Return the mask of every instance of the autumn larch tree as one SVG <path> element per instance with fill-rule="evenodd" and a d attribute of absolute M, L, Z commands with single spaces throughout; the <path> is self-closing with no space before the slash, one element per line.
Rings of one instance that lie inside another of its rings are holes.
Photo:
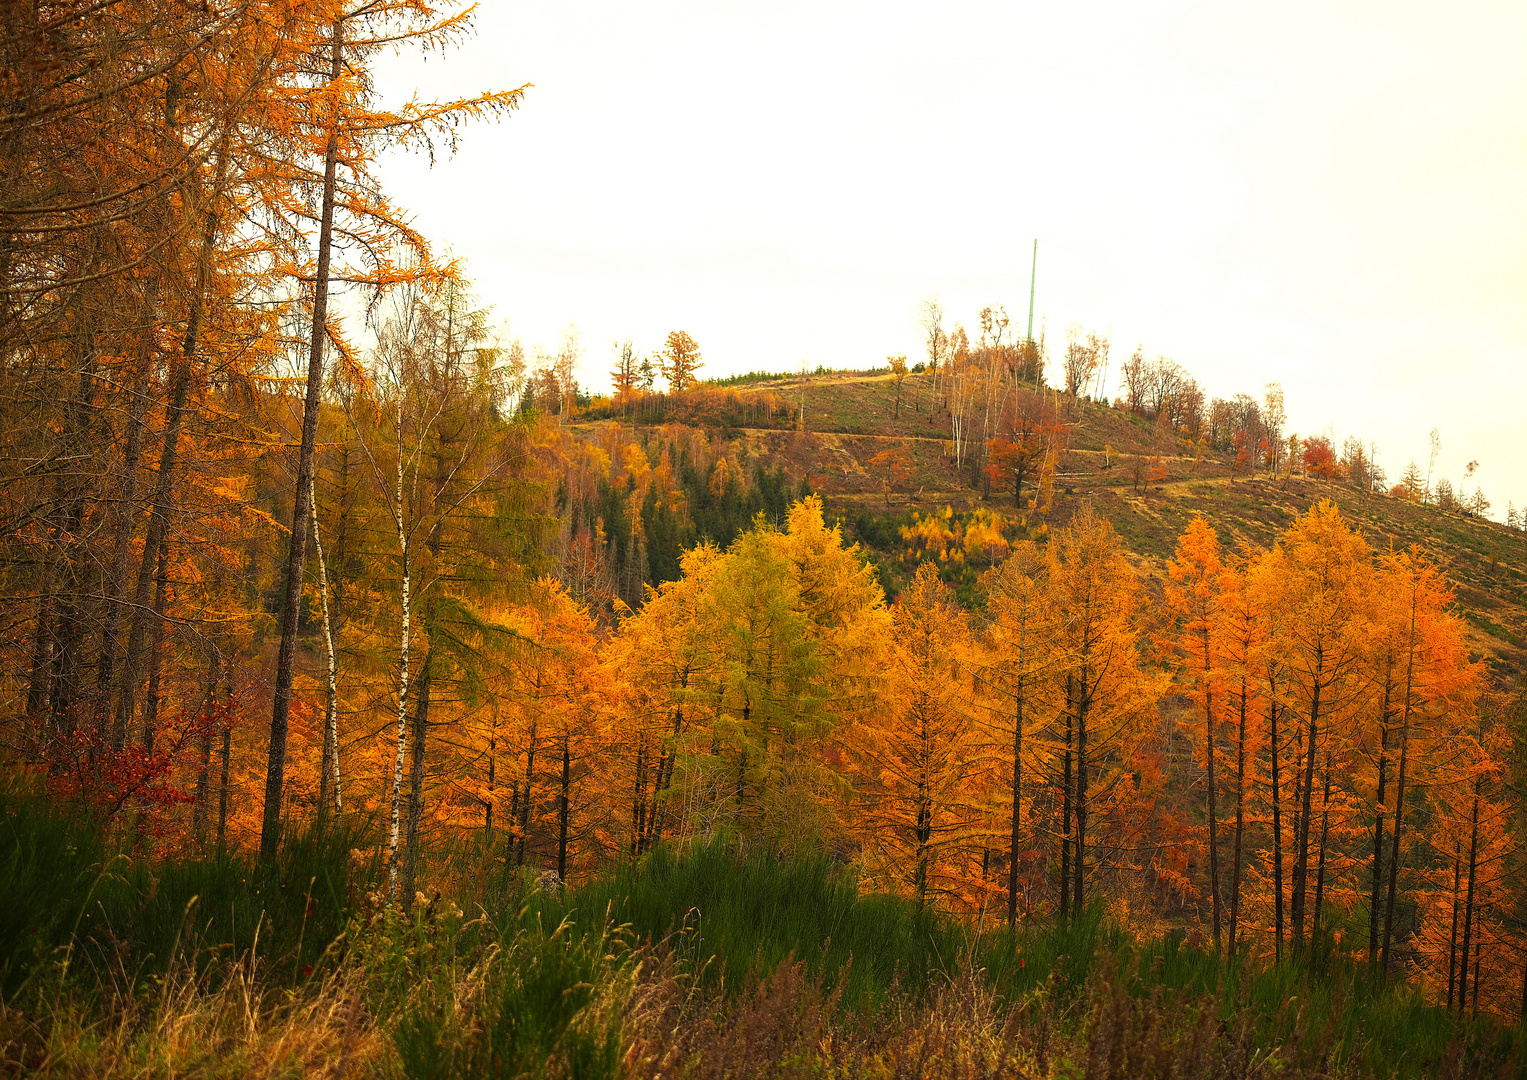
<path fill-rule="evenodd" d="M 1334 504 L 1323 501 L 1292 526 L 1274 547 L 1259 559 L 1252 588 L 1258 605 L 1271 616 L 1270 648 L 1285 676 L 1286 695 L 1301 713 L 1302 773 L 1298 774 L 1298 801 L 1290 909 L 1292 943 L 1296 953 L 1303 948 L 1312 885 L 1310 860 L 1317 764 L 1334 720 L 1347 718 L 1357 696 L 1366 653 L 1372 586 L 1371 550 L 1363 537 L 1343 523 Z"/>
<path fill-rule="evenodd" d="M 951 858 L 954 849 L 977 843 L 971 832 L 979 822 L 978 808 L 972 804 L 971 774 L 978 758 L 968 676 L 959 654 L 971 640 L 965 617 L 932 562 L 924 562 L 892 610 L 895 651 L 885 709 L 858 731 L 855 743 L 866 809 L 858 823 L 872 874 L 909 890 L 919 904 L 959 891 L 958 871 Z"/>
<path fill-rule="evenodd" d="M 1157 686 L 1140 665 L 1135 617 L 1138 600 L 1138 580 L 1111 525 L 1085 503 L 1067 527 L 1053 534 L 1046 548 L 1045 565 L 1056 626 L 1053 642 L 1062 653 L 1066 704 L 1063 710 L 1065 756 L 1063 802 L 1071 819 L 1069 857 L 1063 836 L 1063 871 L 1060 892 L 1063 911 L 1080 913 L 1085 907 L 1087 876 L 1098 858 L 1089 843 L 1107 852 L 1107 845 L 1089 836 L 1090 813 L 1099 797 L 1117 792 L 1119 776 L 1132 751 Z"/>
<path fill-rule="evenodd" d="M 1222 926 L 1218 821 L 1217 728 L 1222 707 L 1220 657 L 1224 647 L 1219 639 L 1222 617 L 1221 591 L 1224 569 L 1215 532 L 1200 515 L 1191 521 L 1179 541 L 1174 559 L 1168 564 L 1169 581 L 1166 591 L 1169 608 L 1178 621 L 1178 634 L 1172 645 L 1179 656 L 1183 675 L 1193 689 L 1193 698 L 1200 711 L 1205 781 L 1210 903 L 1215 949 L 1221 946 Z"/>
<path fill-rule="evenodd" d="M 1051 645 L 1053 624 L 1044 575 L 1044 563 L 1037 545 L 1025 540 L 982 580 L 988 597 L 987 658 L 980 678 L 997 703 L 990 711 L 989 727 L 1000 743 L 990 749 L 1000 762 L 1008 787 L 1007 918 L 1010 927 L 1017 924 L 1022 856 L 1026 849 L 1023 817 L 1025 769 L 1032 776 L 1041 770 L 1035 766 L 1044 754 L 1032 746 L 1032 734 L 1039 726 L 1047 685 L 1061 656 Z"/>

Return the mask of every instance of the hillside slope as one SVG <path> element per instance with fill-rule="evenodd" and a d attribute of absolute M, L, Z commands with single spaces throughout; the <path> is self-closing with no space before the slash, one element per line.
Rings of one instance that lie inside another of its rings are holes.
<path fill-rule="evenodd" d="M 1491 521 L 1304 475 L 1298 466 L 1271 477 L 1264 469 L 1238 476 L 1226 454 L 1195 447 L 1173 432 L 1126 411 L 1048 391 L 1019 390 L 1014 406 L 1057 433 L 1050 509 L 1039 506 L 1031 477 L 1020 505 L 966 463 L 957 466 L 951 440 L 951 420 L 929 375 L 908 376 L 897 415 L 895 382 L 889 374 L 840 372 L 766 381 L 726 395 L 745 404 L 722 413 L 685 416 L 745 462 L 783 470 L 793 483 L 805 479 L 851 535 L 876 554 L 888 586 L 894 589 L 924 552 L 910 551 L 904 533 L 932 514 L 956 524 L 977 518 L 995 525 L 1008 541 L 1065 523 L 1084 499 L 1112 522 L 1143 570 L 1159 576 L 1184 527 L 1197 514 L 1212 522 L 1227 545 L 1269 545 L 1292 520 L 1322 500 L 1330 500 L 1381 549 L 1418 545 L 1443 567 L 1457 588 L 1457 605 L 1471 627 L 1471 643 L 1499 683 L 1512 682 L 1527 671 L 1527 535 Z M 750 394 L 788 404 L 795 422 L 804 410 L 804 430 L 744 426 Z M 569 426 L 592 441 L 611 421 L 585 420 Z M 960 569 L 969 585 L 985 560 L 978 557 Z M 639 413 L 623 423 L 642 427 Z"/>

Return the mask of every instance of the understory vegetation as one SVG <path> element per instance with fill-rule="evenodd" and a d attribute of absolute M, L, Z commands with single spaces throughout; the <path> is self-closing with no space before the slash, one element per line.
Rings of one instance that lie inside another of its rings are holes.
<path fill-rule="evenodd" d="M 456 891 L 417 896 L 405 909 L 377 906 L 378 867 L 354 855 L 365 836 L 339 828 L 287 839 L 267 864 L 236 855 L 154 863 L 118 852 L 90 820 L 62 816 L 30 795 L 8 793 L 0 842 L 0 931 L 5 957 L 0 1070 L 44 1076 L 720 1077 L 805 1076 L 1251 1077 L 1517 1075 L 1517 1034 L 1431 1006 L 1404 983 L 1382 984 L 1329 950 L 1314 950 L 1302 964 L 1227 963 L 1174 937 L 1137 941 L 1110 924 L 1096 906 L 1070 922 L 1012 932 L 990 920 L 952 921 L 904 898 L 862 893 L 850 869 L 825 857 L 784 858 L 726 836 L 682 852 L 662 846 L 575 889 L 545 886 L 476 850 L 458 849 L 433 875 Z"/>

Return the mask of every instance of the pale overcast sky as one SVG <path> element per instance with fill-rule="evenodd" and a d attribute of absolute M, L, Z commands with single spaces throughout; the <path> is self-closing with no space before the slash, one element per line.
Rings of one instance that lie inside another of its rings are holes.
<path fill-rule="evenodd" d="M 389 95 L 449 96 L 535 83 L 510 121 L 468 129 L 455 159 L 388 158 L 382 179 L 427 235 L 465 259 L 482 297 L 525 343 L 554 345 L 565 324 L 577 323 L 588 351 L 580 376 L 591 387 L 607 387 L 610 339 L 628 336 L 653 349 L 672 328 L 691 332 L 703 349 L 707 373 L 881 364 L 889 353 L 921 354 L 913 311 L 930 294 L 970 327 L 982 305 L 1004 303 L 1017 326 L 1026 318 L 1031 242 L 1040 240 L 1035 326 L 1046 325 L 1053 355 L 1070 322 L 1111 333 L 1116 361 L 1139 345 L 1177 360 L 1218 396 L 1282 381 L 1294 429 L 1372 439 L 1392 480 L 1413 457 L 1425 467 L 1429 429 L 1441 429 L 1440 472 L 1457 481 L 1471 458 L 1497 517 L 1527 502 L 1527 456 L 1517 452 L 1515 411 L 1527 397 L 1527 6 L 1519 2 L 924 4 L 775 0 L 768 3 L 484 0 L 476 38 L 445 58 L 388 60 L 380 82 Z"/>

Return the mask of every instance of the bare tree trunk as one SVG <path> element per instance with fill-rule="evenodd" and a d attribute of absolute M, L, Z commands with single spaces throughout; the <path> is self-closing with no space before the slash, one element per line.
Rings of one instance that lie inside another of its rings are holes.
<path fill-rule="evenodd" d="M 402 499 L 404 463 L 400 452 L 397 477 L 398 541 L 402 557 L 400 653 L 398 671 L 398 694 L 397 727 L 393 773 L 390 796 L 388 843 L 388 904 L 397 902 L 399 881 L 399 837 L 404 760 L 406 755 L 408 730 L 407 704 L 410 672 L 409 663 L 411 628 L 411 581 L 409 553 L 410 544 L 402 511 Z"/>
<path fill-rule="evenodd" d="M 433 661 L 433 649 L 426 656 L 418 685 L 415 710 L 409 793 L 407 812 L 406 850 L 403 881 L 401 891 L 406 906 L 414 895 L 420 851 L 419 836 L 423 811 L 428 719 Z"/>
<path fill-rule="evenodd" d="M 1474 963 L 1471 1010 L 1473 1017 L 1477 1019 L 1478 1013 L 1480 978 L 1480 967 L 1483 941 L 1481 933 L 1476 943 Z"/>
<path fill-rule="evenodd" d="M 1091 690 L 1089 683 L 1090 671 L 1085 661 L 1078 679 L 1076 716 L 1077 720 L 1076 748 L 1077 752 L 1076 783 L 1076 844 L 1072 869 L 1074 880 L 1074 911 L 1079 917 L 1085 910 L 1084 886 L 1085 882 L 1086 826 L 1088 804 L 1087 715 Z"/>
<path fill-rule="evenodd" d="M 212 263 L 219 222 L 215 201 L 220 195 L 227 165 L 227 153 L 220 148 L 214 176 L 204 213 L 196 283 L 192 296 L 179 360 L 172 367 L 165 412 L 165 427 L 157 478 L 133 600 L 134 607 L 118 693 L 118 704 L 112 735 L 113 748 L 119 750 L 125 745 L 140 673 L 141 652 L 147 627 L 149 584 L 168 530 L 171 491 L 178 460 L 178 442 L 184 418 L 185 407 L 211 285 Z"/>
<path fill-rule="evenodd" d="M 1312 799 L 1322 680 L 1323 658 L 1322 651 L 1317 647 L 1317 660 L 1312 685 L 1312 695 L 1308 726 L 1308 744 L 1305 749 L 1307 758 L 1300 796 L 1300 814 L 1296 830 L 1296 850 L 1291 900 L 1292 944 L 1296 953 L 1301 950 L 1304 941 L 1305 915 L 1309 854 L 1309 835 L 1312 822 Z"/>
<path fill-rule="evenodd" d="M 520 789 L 518 779 L 511 780 L 511 803 L 508 816 L 509 826 L 509 838 L 505 856 L 505 866 L 511 865 L 515 857 L 516 837 L 519 826 Z"/>
<path fill-rule="evenodd" d="M 338 153 L 338 129 L 330 129 L 326 152 L 308 365 L 294 498 L 293 519 L 286 569 L 280 643 L 277 658 L 260 847 L 261 858 L 272 858 L 280 838 L 282 803 L 298 617 L 304 573 L 313 467 L 327 325 L 327 309 Z M 343 23 L 337 19 L 332 26 L 330 82 L 338 80 L 343 70 Z M 396 784 L 389 878 L 390 899 L 396 899 Z M 401 784 L 401 763 L 396 771 Z"/>
<path fill-rule="evenodd" d="M 1064 752 L 1063 764 L 1061 850 L 1060 871 L 1060 917 L 1063 921 L 1069 915 L 1071 890 L 1070 879 L 1072 795 L 1072 773 L 1073 769 L 1072 750 L 1073 729 L 1072 718 L 1073 676 L 1068 675 L 1066 690 Z"/>
<path fill-rule="evenodd" d="M 1210 671 L 1210 659 L 1208 635 L 1206 630 L 1204 636 L 1205 660 L 1205 739 L 1207 774 L 1207 806 L 1208 820 L 1211 910 L 1214 945 L 1216 951 L 1220 950 L 1222 933 L 1219 876 L 1216 789 L 1217 785 L 1214 728 L 1211 694 L 1209 685 Z"/>
<path fill-rule="evenodd" d="M 200 720 L 203 728 L 200 739 L 200 766 L 197 777 L 193 815 L 193 831 L 199 844 L 205 845 L 207 837 L 210 795 L 210 776 L 212 741 L 210 721 L 213 716 L 218 715 L 218 676 L 221 653 L 213 646 L 209 663 L 208 681 L 205 696 L 205 710 Z"/>
<path fill-rule="evenodd" d="M 170 544 L 166 541 L 160 545 L 156 578 L 154 605 L 154 627 L 148 657 L 149 671 L 148 684 L 143 713 L 142 744 L 145 753 L 152 755 L 154 746 L 159 711 L 168 584 L 167 565 Z"/>
<path fill-rule="evenodd" d="M 924 906 L 927 901 L 928 873 L 928 847 L 931 834 L 931 816 L 927 791 L 927 775 L 925 769 L 919 776 L 917 786 L 916 817 L 914 828 L 916 847 L 914 859 L 914 895 L 919 906 Z"/>
<path fill-rule="evenodd" d="M 118 691 L 118 703 L 112 733 L 112 749 L 120 751 L 126 743 L 129 728 L 135 708 L 135 698 L 141 674 L 145 642 L 153 609 L 150 605 L 150 588 L 154 580 L 160 550 L 166 539 L 174 471 L 178 462 L 178 444 L 190 379 L 190 358 L 188 354 L 174 366 L 166 409 L 166 424 L 153 502 L 133 596 L 133 611 Z M 193 349 L 192 336 L 188 331 L 187 348 Z"/>
<path fill-rule="evenodd" d="M 65 504 L 62 534 L 58 536 L 60 557 L 54 560 L 54 595 L 51 632 L 52 656 L 50 703 L 53 730 L 60 735 L 70 736 L 77 727 L 76 705 L 82 693 L 81 652 L 85 635 L 80 605 L 86 590 L 86 562 L 71 550 L 80 548 L 88 493 L 84 477 L 75 477 L 68 487 L 68 498 Z M 91 456 L 90 430 L 94 408 L 97 357 L 94 331 L 85 334 L 86 359 L 75 399 L 70 403 L 66 420 L 67 437 L 72 441 L 71 451 L 85 461 Z"/>
<path fill-rule="evenodd" d="M 570 755 L 569 734 L 564 730 L 561 740 L 562 759 L 561 764 L 559 803 L 558 872 L 559 881 L 566 882 L 570 815 Z"/>
<path fill-rule="evenodd" d="M 1239 922 L 1245 815 L 1245 765 L 1248 734 L 1247 695 L 1249 689 L 1247 676 L 1243 673 L 1241 683 L 1236 773 L 1236 809 L 1231 887 L 1228 951 L 1231 956 L 1235 956 Z"/>
<path fill-rule="evenodd" d="M 496 760 L 498 719 L 496 707 L 493 711 L 489 735 L 487 762 L 487 795 L 484 808 L 484 834 L 487 850 L 491 851 L 493 844 L 496 771 Z"/>
<path fill-rule="evenodd" d="M 54 536 L 48 547 L 38 568 L 36 589 L 37 607 L 27 700 L 26 713 L 39 745 L 45 740 L 35 733 L 41 732 L 51 691 L 53 663 L 53 587 L 52 574 L 54 555 L 62 530 L 61 524 L 54 527 Z"/>
<path fill-rule="evenodd" d="M 532 720 L 527 750 L 524 797 L 520 806 L 519 831 L 516 858 L 516 866 L 525 865 L 531 798 L 533 789 L 534 761 L 537 733 L 537 724 Z"/>
<path fill-rule="evenodd" d="M 228 813 L 231 745 L 231 726 L 225 721 L 223 727 L 220 756 L 221 760 L 219 806 L 219 812 L 217 830 L 217 852 L 220 857 L 226 850 L 226 825 Z"/>
<path fill-rule="evenodd" d="M 1328 752 L 1324 773 L 1324 783 L 1322 805 L 1322 823 L 1316 876 L 1314 905 L 1311 922 L 1311 942 L 1317 939 L 1321 923 L 1322 907 L 1329 833 L 1329 804 L 1331 788 L 1331 756 Z"/>
<path fill-rule="evenodd" d="M 1011 820 L 1008 875 L 1008 925 L 1010 929 L 1016 926 L 1019 867 L 1019 852 L 1021 837 L 1021 808 L 1023 731 L 1025 695 L 1021 674 L 1015 700 L 1012 785 L 1011 792 Z"/>
<path fill-rule="evenodd" d="M 657 776 L 652 797 L 652 803 L 648 816 L 648 835 L 643 846 L 645 851 L 661 840 L 665 817 L 665 803 L 662 797 L 671 787 L 684 721 L 683 709 L 681 704 L 675 708 L 670 745 L 665 745 L 660 753 Z M 686 669 L 680 676 L 680 687 L 687 688 L 689 684 L 690 672 Z"/>
<path fill-rule="evenodd" d="M 1272 817 L 1275 937 L 1275 961 L 1281 961 L 1283 954 L 1284 926 L 1283 835 L 1281 811 L 1280 776 L 1280 762 L 1278 722 L 1279 707 L 1276 698 L 1275 679 L 1269 671 L 1268 688 L 1268 710 Z"/>
<path fill-rule="evenodd" d="M 1375 965 L 1378 959 L 1380 939 L 1380 921 L 1383 838 L 1383 828 L 1386 811 L 1385 804 L 1388 737 L 1391 720 L 1391 681 L 1393 654 L 1386 659 L 1385 686 L 1380 719 L 1380 744 L 1377 764 L 1376 803 L 1371 871 L 1369 928 L 1369 965 Z"/>
<path fill-rule="evenodd" d="M 1397 873 L 1400 860 L 1408 760 L 1408 751 L 1413 698 L 1416 636 L 1416 611 L 1418 599 L 1413 588 L 1411 617 L 1407 649 L 1407 667 L 1401 719 L 1398 771 L 1396 783 L 1394 822 L 1391 832 L 1391 854 L 1388 873 L 1382 946 L 1382 964 L 1386 977 L 1389 967 L 1397 886 Z"/>
<path fill-rule="evenodd" d="M 1521 998 L 1519 1006 L 1518 1026 L 1527 1023 L 1527 965 L 1524 965 Z"/>
<path fill-rule="evenodd" d="M 1471 835 L 1468 864 L 1467 889 L 1464 911 L 1464 924 L 1462 945 L 1458 1010 L 1461 1015 L 1465 1010 L 1467 999 L 1467 983 L 1469 959 L 1472 941 L 1478 861 L 1478 825 L 1481 778 L 1476 777 L 1471 813 Z"/>
<path fill-rule="evenodd" d="M 1452 915 L 1449 942 L 1448 977 L 1448 990 L 1447 1007 L 1450 1012 L 1453 1008 L 1456 985 L 1456 965 L 1460 907 L 1460 880 L 1461 858 L 1459 843 L 1455 837 L 1454 870 L 1452 892 Z"/>
<path fill-rule="evenodd" d="M 337 663 L 329 601 L 329 587 L 326 560 L 321 538 L 315 493 L 310 480 L 310 512 L 314 544 L 318 562 L 322 617 L 327 659 L 326 701 L 323 736 L 318 818 L 321 826 L 326 822 L 331 798 L 334 813 L 339 815 L 343 811 L 342 794 L 337 742 Z"/>
<path fill-rule="evenodd" d="M 106 578 L 106 603 L 102 623 L 102 641 L 98 661 L 94 725 L 98 738 L 104 741 L 107 732 L 117 651 L 120 646 L 121 599 L 130 569 L 131 541 L 134 530 L 134 510 L 145 429 L 153 342 L 156 328 L 157 277 L 151 281 L 149 299 L 145 305 L 145 326 L 128 413 L 128 434 L 118 495 L 119 503 L 115 515 L 112 560 Z"/>
<path fill-rule="evenodd" d="M 633 856 L 640 854 L 645 826 L 646 795 L 645 790 L 645 759 L 646 743 L 644 735 L 642 741 L 638 744 L 635 767 L 634 791 L 632 809 L 632 838 L 630 848 Z"/>

